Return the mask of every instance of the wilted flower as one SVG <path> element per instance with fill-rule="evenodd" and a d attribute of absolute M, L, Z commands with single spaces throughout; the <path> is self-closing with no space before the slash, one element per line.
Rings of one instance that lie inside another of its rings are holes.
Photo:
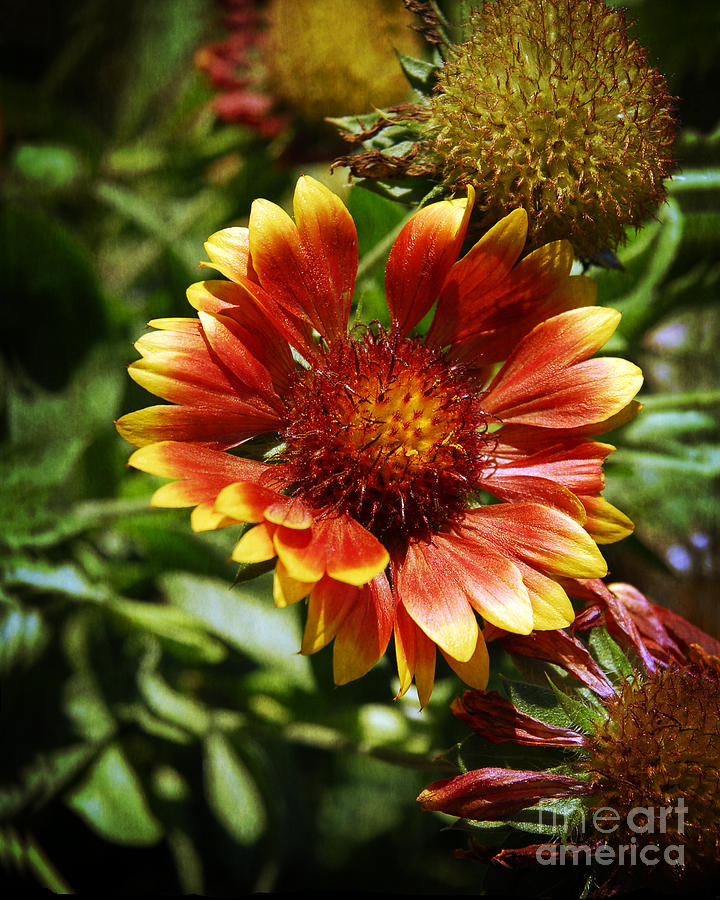
<path fill-rule="evenodd" d="M 201 48 L 196 54 L 195 65 L 206 73 L 213 87 L 219 92 L 212 105 L 221 118 L 250 126 L 264 137 L 273 137 L 290 126 L 322 131 L 324 117 L 343 114 L 354 109 L 388 105 L 404 98 L 409 90 L 395 55 L 395 48 L 409 54 L 420 50 L 419 38 L 411 28 L 413 18 L 398 0 L 226 0 L 228 37 Z"/>
<path fill-rule="evenodd" d="M 589 635 L 588 644 L 563 631 L 542 634 L 543 649 L 532 637 L 498 636 L 519 661 L 553 658 L 561 667 L 548 674 L 550 687 L 509 682 L 510 701 L 496 692 L 468 691 L 451 705 L 454 713 L 485 741 L 494 745 L 509 742 L 528 748 L 528 769 L 520 770 L 502 766 L 473 769 L 431 785 L 418 798 L 426 807 L 482 823 L 510 823 L 516 830 L 544 834 L 546 842 L 504 849 L 474 840 L 467 855 L 507 867 L 535 865 L 588 865 L 603 896 L 632 885 L 633 877 L 672 873 L 673 877 L 692 885 L 720 874 L 720 815 L 717 808 L 720 764 L 720 643 L 672 612 L 649 603 L 638 590 L 627 584 L 611 585 L 616 609 L 619 600 L 632 623 L 633 643 L 603 607 L 608 590 L 601 584 L 580 586 L 580 593 L 597 597 L 576 620 L 575 627 Z M 549 766 L 529 749 L 546 748 L 561 753 Z M 628 658 L 605 628 L 605 622 L 631 651 Z"/>
<path fill-rule="evenodd" d="M 434 679 L 435 645 L 468 685 L 485 686 L 488 656 L 475 613 L 496 626 L 520 634 L 569 625 L 575 614 L 558 577 L 601 577 L 607 569 L 595 543 L 618 540 L 633 528 L 629 520 L 602 498 L 602 461 L 613 448 L 590 438 L 635 414 L 633 399 L 643 378 L 635 365 L 615 358 L 590 359 L 615 330 L 620 314 L 592 306 L 595 288 L 590 278 L 569 275 L 573 256 L 567 241 L 549 244 L 517 262 L 525 243 L 527 220 L 521 209 L 502 220 L 458 262 L 473 198 L 439 202 L 422 209 L 401 229 L 386 266 L 386 292 L 391 324 L 347 328 L 357 268 L 355 224 L 339 198 L 312 178 L 299 179 L 294 198 L 295 222 L 275 204 L 260 199 L 253 204 L 248 228 L 228 228 L 206 242 L 211 265 L 231 280 L 194 284 L 187 293 L 200 318 L 154 320 L 156 330 L 136 343 L 143 358 L 129 368 L 134 380 L 170 403 L 131 413 L 117 423 L 121 434 L 140 448 L 129 463 L 147 472 L 177 479 L 154 494 L 155 505 L 194 507 L 192 526 L 199 531 L 241 522 L 255 523 L 234 548 L 233 559 L 246 564 L 276 559 L 275 600 L 280 607 L 310 596 L 302 652 L 314 652 L 334 639 L 335 680 L 340 684 L 363 675 L 383 654 L 393 629 L 402 694 L 415 677 L 422 703 L 429 697 Z M 436 312 L 424 339 L 410 334 L 437 301 Z M 501 502 L 481 506 L 488 493 Z"/>
<path fill-rule="evenodd" d="M 664 180 L 673 169 L 672 146 L 676 128 L 672 113 L 673 101 L 660 74 L 648 65 L 644 52 L 629 35 L 623 12 L 609 9 L 602 0 L 485 0 L 470 16 L 467 41 L 447 46 L 444 62 L 433 73 L 405 64 L 417 87 L 427 90 L 426 103 L 417 105 L 413 115 L 401 107 L 363 132 L 348 118 L 343 122 L 354 140 L 373 137 L 382 126 L 383 149 L 376 148 L 370 139 L 367 153 L 342 159 L 359 177 L 378 178 L 426 175 L 452 193 L 470 184 L 475 188 L 477 206 L 488 225 L 519 206 L 530 214 L 530 241 L 535 245 L 551 239 L 568 238 L 580 257 L 593 258 L 606 247 L 612 250 L 624 240 L 625 230 L 653 214 L 665 196 Z M 426 71 L 424 85 L 416 73 Z"/>

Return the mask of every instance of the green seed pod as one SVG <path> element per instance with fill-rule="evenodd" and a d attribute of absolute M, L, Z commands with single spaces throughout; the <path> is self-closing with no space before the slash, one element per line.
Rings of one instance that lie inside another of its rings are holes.
<path fill-rule="evenodd" d="M 476 188 L 478 209 L 486 214 L 487 225 L 521 205 L 529 213 L 532 244 L 568 237 L 581 257 L 594 258 L 602 248 L 615 249 L 624 239 L 626 226 L 638 226 L 665 198 L 664 180 L 673 169 L 672 145 L 676 131 L 672 100 L 662 76 L 648 65 L 644 51 L 629 37 L 624 13 L 609 9 L 601 0 L 489 0 L 472 12 L 469 24 L 470 40 L 451 47 L 432 98 L 424 143 L 449 191 L 471 184 Z"/>

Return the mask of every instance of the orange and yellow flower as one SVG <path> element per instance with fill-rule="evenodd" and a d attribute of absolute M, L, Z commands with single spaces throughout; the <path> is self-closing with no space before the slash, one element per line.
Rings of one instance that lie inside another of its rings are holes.
<path fill-rule="evenodd" d="M 521 259 L 528 223 L 522 209 L 507 215 L 459 260 L 473 198 L 442 201 L 423 208 L 402 228 L 386 266 L 386 293 L 391 324 L 348 327 L 358 260 L 355 224 L 338 196 L 305 176 L 296 185 L 293 220 L 271 201 L 254 201 L 248 228 L 227 228 L 205 243 L 211 266 L 228 278 L 194 284 L 187 294 L 199 317 L 156 320 L 136 345 L 143 358 L 129 367 L 133 379 L 168 403 L 131 413 L 118 422 L 119 432 L 138 448 L 129 463 L 143 471 L 175 479 L 152 497 L 155 506 L 193 506 L 192 525 L 198 531 L 251 522 L 234 549 L 233 560 L 251 564 L 275 559 L 274 600 L 279 607 L 309 598 L 302 652 L 313 653 L 334 640 L 334 677 L 339 684 L 361 676 L 380 659 L 394 630 L 401 694 L 415 681 L 423 705 L 433 690 L 436 647 L 465 682 L 479 688 L 487 682 L 487 653 L 478 619 L 516 634 L 565 627 L 575 616 L 561 580 L 603 577 L 607 568 L 596 544 L 617 540 L 633 528 L 628 519 L 601 497 L 603 460 L 613 448 L 591 438 L 634 414 L 642 376 L 635 365 L 616 358 L 590 358 L 610 337 L 620 317 L 614 310 L 593 307 L 596 287 L 588 277 L 570 274 L 573 254 L 566 240 L 549 244 Z M 424 338 L 412 332 L 435 304 L 434 318 Z"/>

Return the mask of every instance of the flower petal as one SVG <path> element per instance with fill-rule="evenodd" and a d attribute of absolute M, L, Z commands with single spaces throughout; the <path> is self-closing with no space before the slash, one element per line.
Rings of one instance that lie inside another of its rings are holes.
<path fill-rule="evenodd" d="M 170 441 L 165 441 L 146 446 L 134 452 L 127 464 L 150 474 L 179 479 L 177 481 L 160 489 L 164 493 L 153 496 L 153 504 L 159 506 L 186 507 L 214 500 L 227 485 L 239 480 L 256 480 L 266 474 L 269 467 L 265 464 L 256 461 L 242 459 L 228 454 L 192 444 Z"/>
<path fill-rule="evenodd" d="M 426 635 L 449 655 L 461 662 L 467 662 L 475 652 L 478 636 L 478 623 L 462 585 L 456 582 L 456 571 L 448 571 L 449 556 L 444 542 L 436 537 L 431 541 L 411 541 L 404 560 L 399 570 L 397 582 L 397 593 L 400 601 L 409 615 Z"/>
<path fill-rule="evenodd" d="M 295 209 L 298 222 L 297 226 L 280 207 L 266 200 L 255 200 L 251 208 L 249 236 L 253 267 L 264 290 L 290 314 L 309 323 L 329 342 L 345 335 L 357 265 L 357 239 L 353 222 L 339 198 L 313 179 L 301 178 L 296 188 Z"/>
<path fill-rule="evenodd" d="M 187 289 L 188 302 L 198 311 L 217 317 L 226 317 L 244 328 L 243 335 L 251 334 L 256 339 L 253 352 L 271 374 L 273 384 L 277 393 L 284 395 L 289 389 L 291 378 L 295 371 L 295 365 L 287 338 L 274 326 L 273 321 L 243 287 L 232 282 L 215 280 L 196 283 Z"/>
<path fill-rule="evenodd" d="M 361 677 L 369 671 L 384 654 L 392 634 L 394 601 L 386 575 L 382 572 L 370 582 L 357 589 L 357 595 L 348 615 L 342 621 L 333 647 L 333 670 L 335 683 L 341 685 Z"/>
<path fill-rule="evenodd" d="M 497 375 L 483 399 L 483 406 L 486 412 L 507 423 L 513 422 L 557 428 L 575 427 L 602 421 L 624 408 L 642 385 L 642 374 L 636 366 L 624 360 L 603 358 L 591 360 L 586 359 L 604 344 L 617 325 L 620 313 L 606 308 L 585 308 L 561 314 L 542 323 L 525 337 Z"/>
<path fill-rule="evenodd" d="M 276 607 L 283 608 L 298 602 L 309 595 L 313 587 L 313 583 L 302 582 L 294 578 L 289 575 L 281 560 L 278 560 L 275 567 L 273 585 L 273 596 Z"/>
<path fill-rule="evenodd" d="M 460 531 L 461 535 L 473 541 L 478 541 L 492 552 L 501 551 L 511 559 L 515 558 L 555 574 L 576 577 L 601 577 L 607 573 L 607 567 L 597 547 L 581 526 L 563 512 L 540 504 L 524 502 L 510 504 L 499 504 L 471 510 L 465 514 Z M 574 575 L 580 571 L 596 573 L 592 575 Z"/>
<path fill-rule="evenodd" d="M 453 264 L 442 287 L 437 308 L 427 338 L 430 343 L 440 347 L 457 343 L 470 322 L 477 318 L 479 309 L 491 303 L 493 290 L 507 277 L 520 255 L 526 243 L 528 222 L 526 210 L 520 208 L 512 212 L 497 223 L 473 246 L 463 258 Z"/>
<path fill-rule="evenodd" d="M 404 695 L 415 679 L 421 709 L 426 705 L 431 695 L 434 683 L 436 653 L 435 644 L 416 624 L 410 617 L 401 603 L 395 603 L 394 635 L 396 656 L 400 685 L 396 699 Z"/>
<path fill-rule="evenodd" d="M 324 574 L 344 583 L 358 585 L 364 584 L 383 571 L 389 560 L 387 552 L 379 541 L 349 516 L 341 515 L 316 519 L 311 528 L 301 531 L 281 527 L 277 531 L 274 539 L 276 550 L 291 576 L 301 581 L 318 582 Z"/>
<path fill-rule="evenodd" d="M 389 311 L 401 334 L 405 335 L 423 318 L 437 298 L 444 282 L 460 251 L 474 201 L 474 191 L 470 187 L 466 198 L 433 203 L 417 212 L 403 228 L 394 243 L 386 266 L 385 285 Z"/>
<path fill-rule="evenodd" d="M 481 821 L 496 821 L 535 804 L 538 800 L 583 795 L 591 792 L 591 786 L 573 777 L 546 772 L 526 771 L 487 767 L 470 771 L 460 775 L 433 783 L 419 795 L 418 799 L 425 809 L 442 811 L 448 814 Z"/>
<path fill-rule="evenodd" d="M 454 715 L 477 734 L 494 743 L 510 742 L 524 746 L 565 747 L 583 747 L 588 745 L 589 741 L 587 737 L 564 727 L 550 725 L 519 711 L 507 700 L 495 691 L 486 693 L 480 690 L 463 692 L 462 699 L 458 698 L 450 705 Z"/>
<path fill-rule="evenodd" d="M 337 195 L 313 178 L 303 176 L 298 180 L 293 201 L 293 208 L 301 245 L 312 279 L 312 289 L 331 330 L 330 334 L 322 333 L 327 337 L 338 337 L 344 335 L 349 317 L 357 270 L 358 256 L 357 234 L 353 220 L 344 204 Z"/>
<path fill-rule="evenodd" d="M 241 522 L 262 522 L 265 518 L 265 511 L 273 505 L 284 501 L 291 502 L 293 498 L 287 498 L 275 490 L 246 480 L 228 485 L 218 496 L 216 502 L 216 510 Z M 307 528 L 311 524 L 312 518 L 308 516 Z"/>
<path fill-rule="evenodd" d="M 446 661 L 464 683 L 479 690 L 484 690 L 489 680 L 489 657 L 482 631 L 479 631 L 476 648 L 470 659 L 466 662 L 459 662 L 442 651 Z"/>
<path fill-rule="evenodd" d="M 235 546 L 232 555 L 233 561 L 245 564 L 254 564 L 272 559 L 276 556 L 273 541 L 273 537 L 276 526 L 263 522 L 256 525 L 245 532 Z"/>
<path fill-rule="evenodd" d="M 301 652 L 307 655 L 317 652 L 332 640 L 357 601 L 361 589 L 355 586 L 344 584 L 325 576 L 313 586 L 310 594 Z"/>
<path fill-rule="evenodd" d="M 498 639 L 504 648 L 511 654 L 550 662 L 563 668 L 588 687 L 601 698 L 608 699 L 617 696 L 614 688 L 601 668 L 582 643 L 575 637 L 562 630 L 551 630 L 547 631 L 537 631 L 528 636 L 506 634 Z"/>
<path fill-rule="evenodd" d="M 587 515 L 584 525 L 585 529 L 598 544 L 607 544 L 616 542 L 630 535 L 634 530 L 634 524 L 625 514 L 600 496 L 580 496 L 579 498 L 584 505 Z"/>
<path fill-rule="evenodd" d="M 249 232 L 247 228 L 237 227 L 230 227 L 215 233 L 209 237 L 204 246 L 213 268 L 220 272 L 232 281 L 241 283 L 252 275 L 249 261 L 250 246 L 249 241 Z"/>

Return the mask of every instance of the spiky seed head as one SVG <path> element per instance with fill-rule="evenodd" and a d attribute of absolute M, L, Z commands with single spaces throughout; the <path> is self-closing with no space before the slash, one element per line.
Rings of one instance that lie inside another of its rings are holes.
<path fill-rule="evenodd" d="M 475 187 L 478 204 L 490 223 L 520 205 L 529 212 L 533 245 L 560 238 L 570 239 L 578 255 L 593 258 L 604 246 L 614 250 L 624 239 L 626 226 L 638 226 L 665 198 L 664 180 L 673 169 L 672 145 L 676 131 L 672 100 L 662 76 L 648 65 L 644 51 L 629 37 L 624 13 L 610 9 L 600 0 L 488 0 L 470 15 L 471 39 L 451 49 L 430 105 L 429 140 L 447 186 L 455 189 L 470 183 Z"/>
<path fill-rule="evenodd" d="M 671 845 L 684 847 L 684 862 L 690 876 L 693 870 L 720 873 L 720 814 L 717 803 L 720 786 L 720 661 L 693 648 L 689 665 L 683 668 L 669 667 L 644 680 L 626 684 L 618 698 L 607 704 L 608 718 L 601 723 L 592 738 L 589 756 L 581 765 L 590 775 L 597 790 L 598 806 L 626 812 L 635 811 L 618 829 L 603 829 L 602 839 L 628 845 L 635 839 L 639 844 L 652 843 L 664 848 Z M 612 837 L 604 837 L 608 830 L 612 831 Z"/>

